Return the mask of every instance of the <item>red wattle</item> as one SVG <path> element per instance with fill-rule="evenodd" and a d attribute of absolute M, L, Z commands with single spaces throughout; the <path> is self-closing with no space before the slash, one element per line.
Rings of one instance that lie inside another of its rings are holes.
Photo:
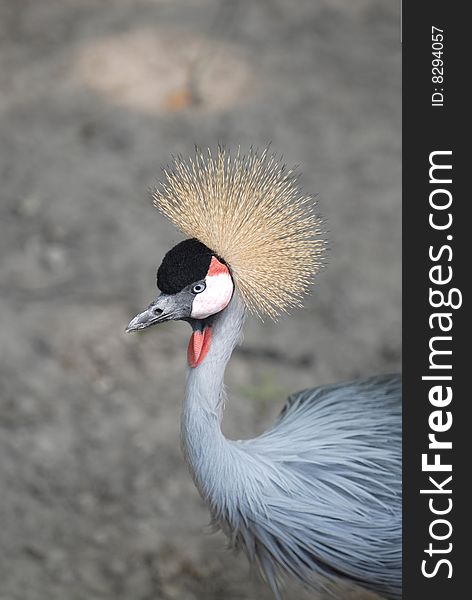
<path fill-rule="evenodd" d="M 211 328 L 207 326 L 201 331 L 197 330 L 192 333 L 188 346 L 187 353 L 187 357 L 188 365 L 192 368 L 197 367 L 204 359 L 208 351 L 211 338 Z"/>

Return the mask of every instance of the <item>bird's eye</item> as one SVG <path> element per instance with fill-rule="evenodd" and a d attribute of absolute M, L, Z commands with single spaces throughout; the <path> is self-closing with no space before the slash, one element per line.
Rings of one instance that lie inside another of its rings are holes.
<path fill-rule="evenodd" d="M 192 292 L 196 294 L 203 292 L 206 288 L 206 286 L 205 282 L 198 282 L 200 283 L 196 283 L 192 288 Z"/>

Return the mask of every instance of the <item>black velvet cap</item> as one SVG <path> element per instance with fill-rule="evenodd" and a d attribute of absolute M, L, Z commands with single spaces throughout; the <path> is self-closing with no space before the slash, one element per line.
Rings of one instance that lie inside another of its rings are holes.
<path fill-rule="evenodd" d="M 190 284 L 200 280 L 204 279 L 208 271 L 213 253 L 210 249 L 194 237 L 181 242 L 167 252 L 157 272 L 157 285 L 160 290 L 167 294 L 173 294 L 178 292 Z"/>

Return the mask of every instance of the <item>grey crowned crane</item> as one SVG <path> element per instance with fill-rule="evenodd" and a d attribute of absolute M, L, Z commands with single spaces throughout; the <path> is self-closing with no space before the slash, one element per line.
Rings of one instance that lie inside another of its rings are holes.
<path fill-rule="evenodd" d="M 226 439 L 220 428 L 225 401 L 224 370 L 241 335 L 247 310 L 272 318 L 298 304 L 322 265 L 325 243 L 313 199 L 300 191 L 296 176 L 265 151 L 233 156 L 222 148 L 215 154 L 198 152 L 194 159 L 177 158 L 153 194 L 155 206 L 187 237 L 165 255 L 156 275 L 160 295 L 127 325 L 130 332 L 171 320 L 186 320 L 193 329 L 187 352 L 188 372 L 181 419 L 181 445 L 195 483 L 215 522 L 225 533 L 235 549 L 243 549 L 279 598 L 282 575 L 289 574 L 314 591 L 329 590 L 336 596 L 336 580 L 348 581 L 391 599 L 401 598 L 401 379 L 395 374 L 312 388 L 292 395 L 271 427 L 256 439 L 237 441 Z"/>

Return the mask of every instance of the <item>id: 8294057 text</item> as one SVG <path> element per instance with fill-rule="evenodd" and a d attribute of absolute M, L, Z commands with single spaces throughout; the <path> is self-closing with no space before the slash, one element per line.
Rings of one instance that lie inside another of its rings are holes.
<path fill-rule="evenodd" d="M 440 107 L 444 106 L 444 89 L 443 85 L 444 81 L 444 60 L 443 56 L 444 52 L 444 30 L 432 25 L 431 38 L 432 57 L 431 66 L 431 79 L 433 86 L 433 90 L 431 98 L 432 107 Z"/>

